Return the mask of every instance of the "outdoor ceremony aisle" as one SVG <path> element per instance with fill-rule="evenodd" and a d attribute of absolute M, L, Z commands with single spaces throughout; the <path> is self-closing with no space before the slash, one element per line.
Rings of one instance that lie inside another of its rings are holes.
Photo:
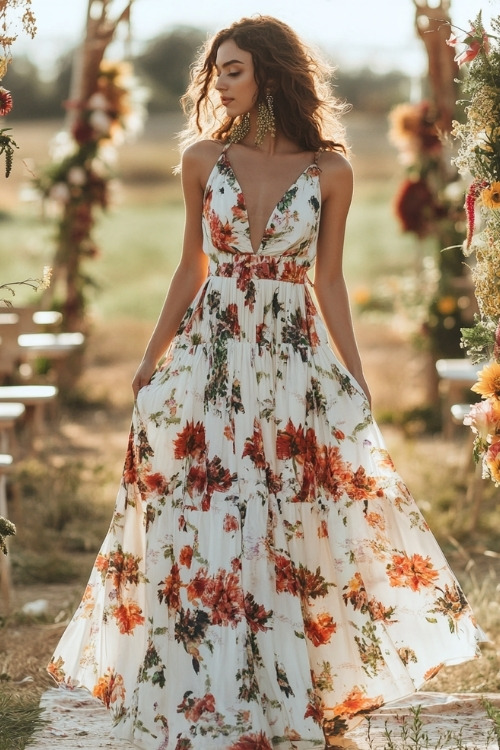
<path fill-rule="evenodd" d="M 487 701 L 496 708 L 500 710 L 500 694 L 468 694 L 420 693 L 372 712 L 370 722 L 364 721 L 335 746 L 347 750 L 455 750 L 499 750 L 492 722 L 488 717 L 483 702 Z M 29 746 L 30 750 L 75 750 L 79 748 L 117 750 L 132 750 L 134 746 L 127 742 L 109 739 L 109 718 L 101 703 L 94 699 L 84 690 L 66 691 L 56 687 L 45 692 L 41 701 L 48 723 L 44 730 L 37 735 Z"/>

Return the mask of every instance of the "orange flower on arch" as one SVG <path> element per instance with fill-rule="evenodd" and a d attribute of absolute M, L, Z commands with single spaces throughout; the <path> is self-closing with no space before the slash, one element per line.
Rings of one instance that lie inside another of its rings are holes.
<path fill-rule="evenodd" d="M 439 574 L 434 568 L 429 557 L 424 558 L 419 554 L 415 554 L 410 557 L 403 554 L 393 554 L 392 559 L 392 563 L 387 566 L 387 573 L 391 586 L 396 587 L 408 587 L 413 591 L 417 591 L 422 587 L 429 587 L 433 585 Z"/>

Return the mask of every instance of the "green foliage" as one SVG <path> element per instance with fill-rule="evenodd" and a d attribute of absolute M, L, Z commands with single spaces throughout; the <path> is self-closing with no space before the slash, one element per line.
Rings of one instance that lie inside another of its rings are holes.
<path fill-rule="evenodd" d="M 1 691 L 0 696 L 0 750 L 23 750 L 31 736 L 45 725 L 46 721 L 42 717 L 42 711 L 36 699 Z"/>
<path fill-rule="evenodd" d="M 490 319 L 481 319 L 479 315 L 475 315 L 475 326 L 472 328 L 461 328 L 462 342 L 462 346 L 466 351 L 467 355 L 474 364 L 489 360 L 493 355 L 495 343 L 495 335 L 496 325 L 494 321 Z"/>
<path fill-rule="evenodd" d="M 7 519 L 1 516 L 0 517 L 0 553 L 7 554 L 7 548 L 5 538 L 12 535 L 15 535 L 16 531 L 15 525 Z"/>
<path fill-rule="evenodd" d="M 5 160 L 5 177 L 8 178 L 12 170 L 13 162 L 14 149 L 19 148 L 17 144 L 10 133 L 7 132 L 12 128 L 4 128 L 0 130 L 0 156 L 4 154 Z"/>

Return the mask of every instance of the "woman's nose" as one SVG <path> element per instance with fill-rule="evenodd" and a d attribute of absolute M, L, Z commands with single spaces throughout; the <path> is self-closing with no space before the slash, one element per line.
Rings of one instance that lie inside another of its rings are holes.
<path fill-rule="evenodd" d="M 223 81 L 221 77 L 219 76 L 216 81 L 215 87 L 217 91 L 222 90 L 227 87 L 226 86 Z"/>

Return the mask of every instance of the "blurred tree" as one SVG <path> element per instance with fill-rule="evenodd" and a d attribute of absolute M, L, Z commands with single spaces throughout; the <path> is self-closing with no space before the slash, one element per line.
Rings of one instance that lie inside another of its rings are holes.
<path fill-rule="evenodd" d="M 174 29 L 150 42 L 143 53 L 136 58 L 135 65 L 139 74 L 146 79 L 152 93 L 148 111 L 155 112 L 175 109 L 179 108 L 179 100 L 187 88 L 189 77 L 189 71 L 197 50 L 204 42 L 207 36 L 205 32 L 197 28 L 183 26 Z"/>

